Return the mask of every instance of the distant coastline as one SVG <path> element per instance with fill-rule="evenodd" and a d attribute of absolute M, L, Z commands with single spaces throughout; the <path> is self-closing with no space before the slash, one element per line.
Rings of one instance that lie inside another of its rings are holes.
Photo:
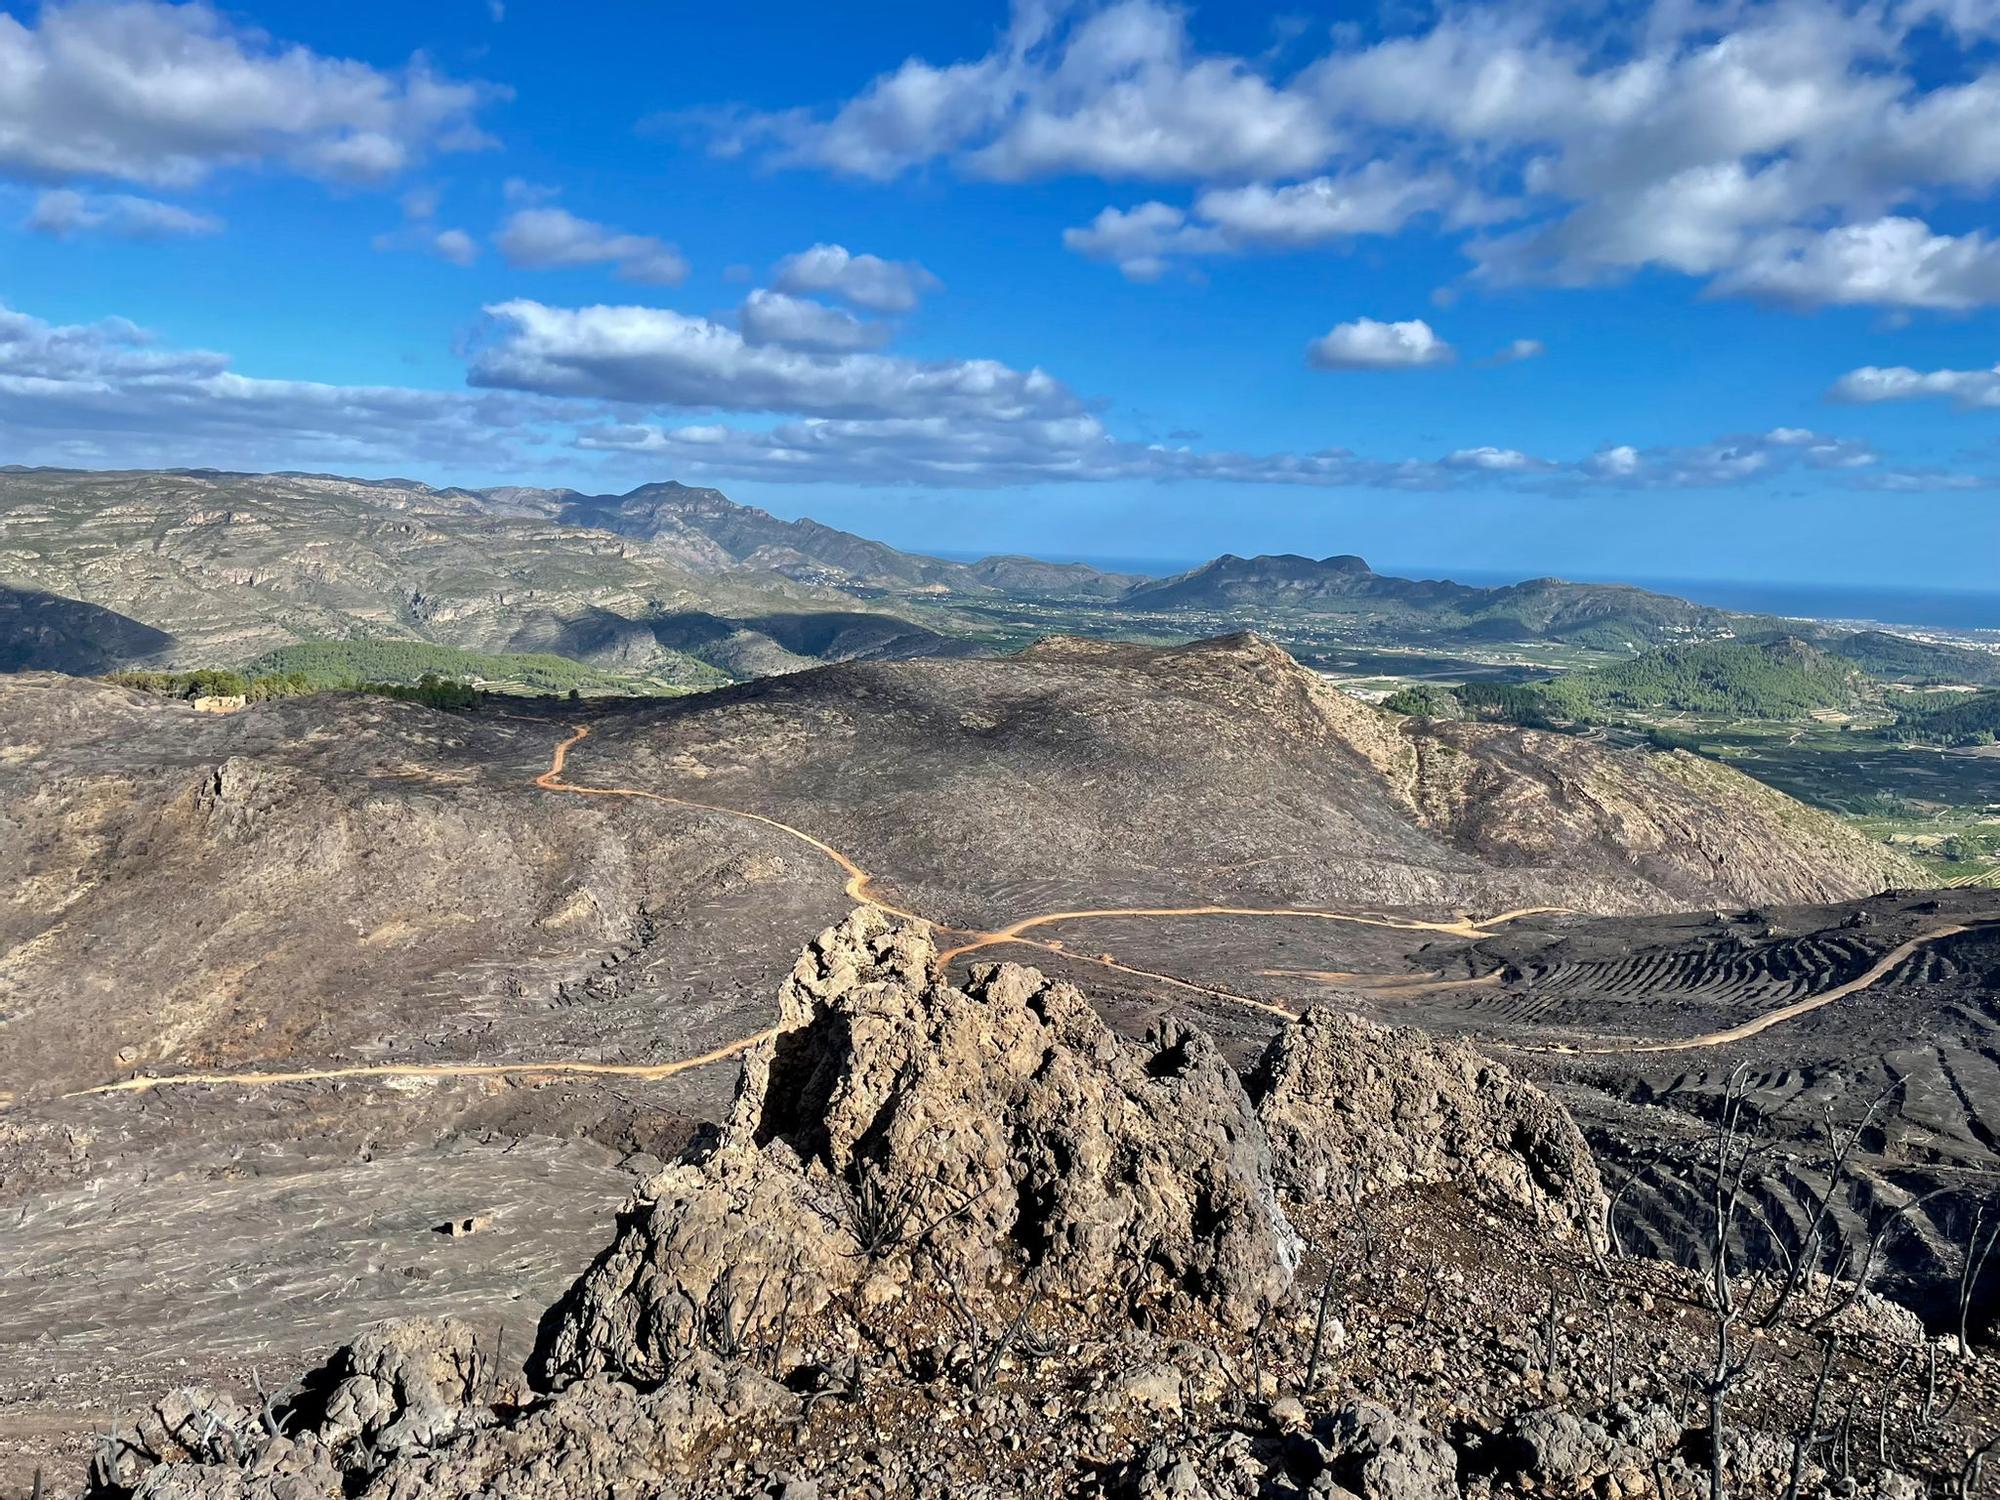
<path fill-rule="evenodd" d="M 1865 622 L 1955 630 L 2000 631 L 2000 592 L 1859 584 L 1640 577 L 1618 578 L 1593 577 L 1573 581 L 1624 583 L 1720 608 L 1803 619 Z M 1081 563 L 1107 571 L 1166 577 L 1198 567 L 1210 559 L 1139 558 L 1052 552 L 1037 555 L 1050 562 Z M 1419 563 L 1375 562 L 1378 573 L 1420 579 L 1446 578 L 1471 585 L 1501 586 L 1539 575 L 1527 572 L 1456 568 Z M 976 561 L 990 552 L 937 550 L 931 554 L 954 561 Z"/>
<path fill-rule="evenodd" d="M 2000 592 L 1841 583 L 1691 579 L 1641 576 L 1614 580 L 1699 603 L 1732 610 L 1814 620 L 1853 621 L 1959 630 L 2000 630 Z M 1519 581 L 1515 576 L 1493 572 L 1420 568 L 1411 573 L 1401 566 L 1383 566 L 1382 571 L 1421 577 L 1451 576 L 1463 582 L 1488 585 Z"/>

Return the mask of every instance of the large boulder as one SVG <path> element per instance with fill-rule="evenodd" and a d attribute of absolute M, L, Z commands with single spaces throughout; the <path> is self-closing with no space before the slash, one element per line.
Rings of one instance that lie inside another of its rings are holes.
<path fill-rule="evenodd" d="M 1287 1198 L 1354 1203 L 1403 1185 L 1452 1184 L 1480 1200 L 1593 1240 L 1601 1234 L 1607 1199 L 1590 1149 L 1567 1112 L 1539 1088 L 1461 1043 L 1384 1025 L 1319 1005 L 1275 1036 L 1247 1081 L 1272 1152 L 1277 1182 Z"/>
<path fill-rule="evenodd" d="M 661 1173 L 623 1219 L 616 1239 L 546 1322 L 538 1375 L 554 1386 L 609 1370 L 644 1380 L 722 1320 L 737 1333 L 806 1315 L 855 1290 L 879 1302 L 923 1283 L 969 1299 L 1015 1280 L 1056 1301 L 1101 1297 L 1193 1302 L 1241 1326 L 1286 1293 L 1297 1256 L 1297 1239 L 1277 1205 L 1265 1139 L 1239 1079 L 1205 1035 L 1169 1024 L 1143 1044 L 1118 1038 L 1074 988 L 1017 965 L 980 965 L 962 990 L 931 973 L 936 955 L 927 930 L 865 907 L 818 936 L 782 989 L 777 1032 L 750 1055 L 732 1117 L 708 1156 Z"/>
<path fill-rule="evenodd" d="M 1670 1409 L 1658 1404 L 1638 1406 L 1620 1403 L 1596 1411 L 1579 1413 L 1557 1408 L 1538 1409 L 1514 1415 L 1493 1441 L 1493 1462 L 1497 1477 L 1520 1489 L 1557 1497 L 1580 1496 L 1603 1491 L 1606 1478 L 1619 1478 L 1621 1493 L 1636 1493 L 1648 1486 L 1656 1465 L 1672 1453 L 1682 1439 L 1682 1427 Z"/>
<path fill-rule="evenodd" d="M 435 1447 L 488 1415 L 479 1398 L 492 1395 L 490 1359 L 469 1326 L 450 1318 L 434 1320 L 397 1320 L 370 1331 L 337 1352 L 323 1369 L 307 1382 L 300 1415 L 310 1406 L 314 1434 L 328 1449 L 351 1455 L 355 1449 L 366 1450 L 365 1466 L 395 1454 Z"/>

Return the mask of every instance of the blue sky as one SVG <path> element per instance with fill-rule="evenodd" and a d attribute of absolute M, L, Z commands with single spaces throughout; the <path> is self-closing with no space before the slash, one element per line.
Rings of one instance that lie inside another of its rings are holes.
<path fill-rule="evenodd" d="M 1993 193 L 2000 176 L 2000 8 L 1981 0 L 1772 5 L 1275 7 L 1038 1 L 993 6 L 440 3 L 214 8 L 149 1 L 0 8 L 0 460 L 93 466 L 208 465 L 614 489 L 672 477 L 916 547 L 1175 558 L 1283 549 L 1497 572 L 1989 585 L 2000 549 L 2000 387 Z"/>

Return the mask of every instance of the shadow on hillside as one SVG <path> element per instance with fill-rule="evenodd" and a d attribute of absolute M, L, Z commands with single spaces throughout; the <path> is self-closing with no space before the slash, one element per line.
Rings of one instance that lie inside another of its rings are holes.
<path fill-rule="evenodd" d="M 158 655 L 176 644 L 172 635 L 107 608 L 44 591 L 0 585 L 0 672 L 54 671 L 77 675 L 95 675 Z"/>

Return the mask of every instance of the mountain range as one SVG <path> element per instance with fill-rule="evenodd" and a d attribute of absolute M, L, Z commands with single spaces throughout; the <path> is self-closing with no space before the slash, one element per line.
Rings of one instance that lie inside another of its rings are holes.
<path fill-rule="evenodd" d="M 734 568 L 762 569 L 803 582 L 838 588 L 973 593 L 1040 593 L 1114 600 L 1145 580 L 1138 575 L 1107 573 L 1083 564 L 1052 563 L 1026 557 L 995 556 L 968 563 L 911 553 L 810 520 L 785 521 L 757 508 L 736 503 L 717 490 L 668 481 L 642 485 L 622 495 L 587 495 L 567 489 L 494 488 L 476 492 L 493 513 L 531 516 L 618 533 L 652 542 L 695 571 L 718 572 Z"/>
<path fill-rule="evenodd" d="M 1289 554 L 1248 558 L 1225 555 L 1178 577 L 1144 582 L 1126 591 L 1120 602 L 1130 609 L 1168 612 L 1256 612 L 1376 617 L 1387 631 L 1403 636 L 1484 640 L 1550 639 L 1614 650 L 1630 650 L 1676 638 L 1706 638 L 1730 633 L 1745 616 L 1627 585 L 1581 583 L 1546 577 L 1503 587 L 1480 587 L 1443 580 L 1414 580 L 1378 574 L 1359 556 L 1339 555 L 1317 560 Z"/>
<path fill-rule="evenodd" d="M 183 470 L 106 472 L 4 467 L 0 484 L 0 667 L 99 672 L 118 666 L 234 667 L 301 640 L 408 640 L 486 652 L 551 652 L 611 671 L 665 683 L 766 675 L 825 661 L 976 653 L 1006 643 L 994 621 L 1011 609 L 1013 625 L 1188 639 L 1240 628 L 1335 630 L 1345 639 L 1443 647 L 1543 640 L 1623 653 L 1766 631 L 1777 623 L 1627 586 L 1543 578 L 1497 588 L 1379 575 L 1356 555 L 1223 557 L 1169 579 L 1008 555 L 963 562 L 912 553 L 808 519 L 784 520 L 711 489 L 662 481 L 614 495 L 529 487 L 439 488 L 407 480 Z M 1901 679 L 1961 680 L 1995 668 L 1983 655 L 1872 632 L 1855 646 Z"/>
<path fill-rule="evenodd" d="M 821 658 L 948 653 L 966 646 L 898 611 L 750 564 L 690 555 L 692 549 L 496 506 L 470 491 L 323 476 L 168 472 L 98 473 L 16 469 L 0 474 L 0 586 L 13 591 L 0 605 L 0 656 L 19 667 L 98 672 L 112 665 L 234 666 L 301 640 L 402 639 L 495 652 L 548 652 L 631 674 L 676 681 L 691 657 L 740 678 L 791 669 Z"/>

